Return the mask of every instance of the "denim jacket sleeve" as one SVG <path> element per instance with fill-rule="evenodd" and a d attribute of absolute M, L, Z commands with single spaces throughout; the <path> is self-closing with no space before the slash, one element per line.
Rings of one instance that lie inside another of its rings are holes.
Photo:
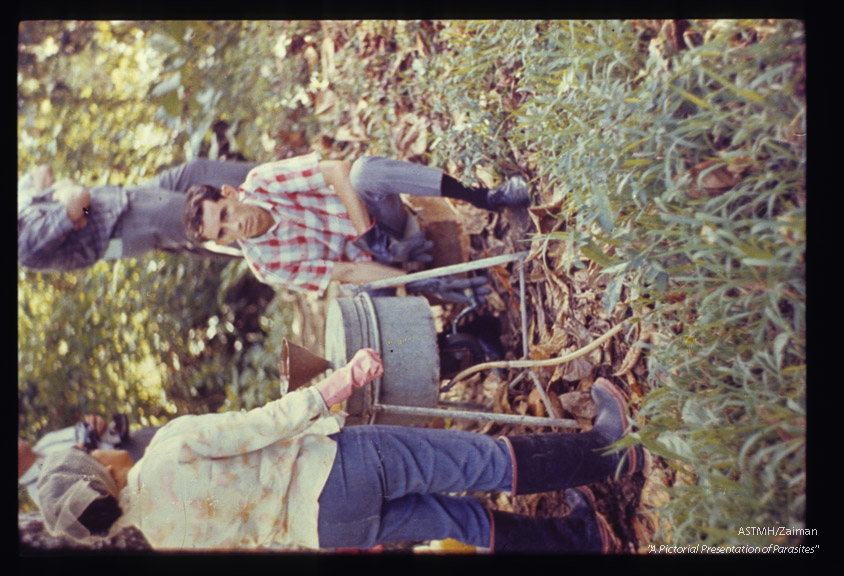
<path fill-rule="evenodd" d="M 68 216 L 64 204 L 57 202 L 41 202 L 31 204 L 18 213 L 18 259 L 23 265 L 35 268 L 51 267 L 51 262 L 60 247 L 74 228 L 73 223 Z"/>

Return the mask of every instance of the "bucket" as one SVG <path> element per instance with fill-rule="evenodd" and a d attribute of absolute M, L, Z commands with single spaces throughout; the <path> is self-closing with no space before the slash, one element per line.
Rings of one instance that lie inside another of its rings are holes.
<path fill-rule="evenodd" d="M 426 426 L 432 418 L 426 416 L 380 413 L 373 408 L 376 404 L 431 408 L 436 408 L 439 391 L 439 355 L 435 324 L 428 301 L 423 297 L 370 297 L 366 292 L 352 298 L 336 298 L 329 304 L 326 315 L 325 352 L 327 360 L 335 367 L 344 366 L 361 348 L 372 348 L 381 355 L 385 371 L 381 378 L 358 390 L 347 400 L 346 411 L 348 415 L 345 425 L 380 424 Z"/>

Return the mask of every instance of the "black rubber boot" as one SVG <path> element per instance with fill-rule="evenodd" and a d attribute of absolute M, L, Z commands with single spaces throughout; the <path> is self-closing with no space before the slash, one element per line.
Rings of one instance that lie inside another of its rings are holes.
<path fill-rule="evenodd" d="M 607 553 L 615 551 L 609 529 L 596 513 L 592 494 L 586 489 L 570 489 L 564 493 L 571 512 L 566 516 L 561 518 L 537 518 L 496 511 L 491 511 L 492 523 L 492 539 L 489 550 L 493 553 Z"/>
<path fill-rule="evenodd" d="M 584 433 L 553 433 L 535 434 L 505 437 L 512 447 L 513 465 L 513 494 L 526 494 L 562 490 L 602 480 L 614 475 L 622 462 L 620 475 L 631 474 L 641 469 L 644 462 L 644 455 L 641 446 L 631 446 L 628 450 L 606 454 L 606 448 L 622 437 L 628 425 L 627 400 L 623 393 L 608 380 L 601 378 L 592 386 L 591 394 L 600 411 L 591 430 Z"/>
<path fill-rule="evenodd" d="M 527 206 L 530 202 L 529 188 L 527 183 L 523 177 L 517 175 L 509 178 L 500 185 L 488 192 L 487 197 L 487 203 L 490 209 L 497 209 L 503 207 L 522 207 Z"/>

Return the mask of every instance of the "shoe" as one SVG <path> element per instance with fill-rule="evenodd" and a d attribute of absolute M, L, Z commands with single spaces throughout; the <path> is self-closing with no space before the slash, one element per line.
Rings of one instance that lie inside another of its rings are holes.
<path fill-rule="evenodd" d="M 567 516 L 559 518 L 538 518 L 491 510 L 491 533 L 490 552 L 495 553 L 606 553 L 617 552 L 619 548 L 619 540 L 613 534 L 604 518 L 597 513 L 594 496 L 587 488 L 565 490 L 565 496 L 569 511 Z"/>
<path fill-rule="evenodd" d="M 503 183 L 487 193 L 487 202 L 491 209 L 495 209 L 506 206 L 509 207 L 520 207 L 527 206 L 530 201 L 529 189 L 527 181 L 522 177 L 517 175 L 509 178 Z"/>
<path fill-rule="evenodd" d="M 629 475 L 642 469 L 644 461 L 644 449 L 640 446 L 631 446 L 626 450 L 607 453 L 607 448 L 622 437 L 628 428 L 627 399 L 623 392 L 607 379 L 601 378 L 592 386 L 591 394 L 599 409 L 593 428 L 589 432 L 575 433 L 543 433 L 504 437 L 510 446 L 513 463 L 513 483 L 512 494 L 527 494 L 563 490 L 610 478 L 616 474 Z"/>

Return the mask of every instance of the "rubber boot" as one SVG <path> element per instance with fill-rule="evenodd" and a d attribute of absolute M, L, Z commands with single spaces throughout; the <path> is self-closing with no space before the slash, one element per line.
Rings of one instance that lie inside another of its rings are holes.
<path fill-rule="evenodd" d="M 488 192 L 486 200 L 491 209 L 497 209 L 503 207 L 523 207 L 528 205 L 530 201 L 529 189 L 528 184 L 523 177 L 517 175 L 509 178 L 502 184 Z"/>
<path fill-rule="evenodd" d="M 591 394 L 599 409 L 599 413 L 591 430 L 583 433 L 551 433 L 523 435 L 506 437 L 511 447 L 513 460 L 513 485 L 512 494 L 526 494 L 562 490 L 606 479 L 614 475 L 621 464 L 620 475 L 632 474 L 642 468 L 645 454 L 640 446 L 634 446 L 624 451 L 605 453 L 608 446 L 620 439 L 626 431 L 628 424 L 626 396 L 608 380 L 601 378 L 596 381 L 591 390 Z"/>
<path fill-rule="evenodd" d="M 593 494 L 586 488 L 566 490 L 565 495 L 570 511 L 567 516 L 560 518 L 538 518 L 497 511 L 491 511 L 492 522 L 490 552 L 495 553 L 608 553 L 617 551 L 617 541 L 602 518 L 596 513 Z"/>

